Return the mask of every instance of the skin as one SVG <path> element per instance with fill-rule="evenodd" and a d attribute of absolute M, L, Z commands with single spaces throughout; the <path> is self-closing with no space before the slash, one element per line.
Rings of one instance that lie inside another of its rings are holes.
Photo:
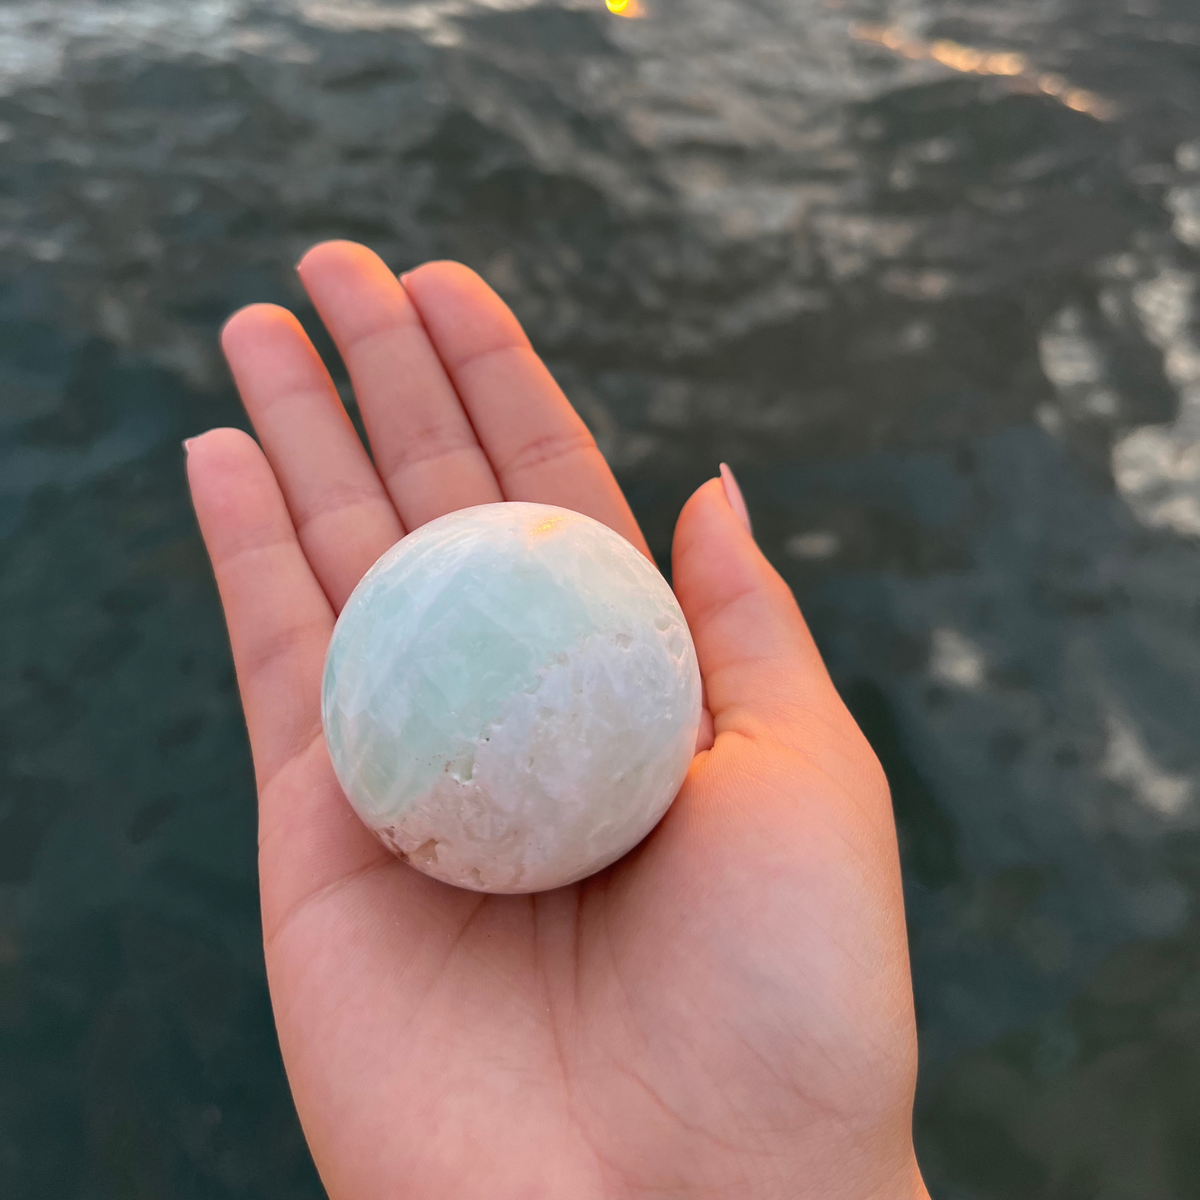
<path fill-rule="evenodd" d="M 398 281 L 373 253 L 352 243 L 324 243 L 306 254 L 298 273 L 347 364 L 372 447 L 368 458 L 315 351 L 290 312 L 261 304 L 236 313 L 223 332 L 223 345 L 258 438 L 218 428 L 189 442 L 188 480 L 224 605 L 254 756 L 260 803 L 260 875 L 266 963 L 278 1034 L 295 1102 L 317 1166 L 332 1200 L 726 1200 L 928 1200 L 911 1145 L 916 1042 L 895 829 L 884 772 L 835 691 L 789 589 L 762 555 L 719 478 L 701 486 L 680 514 L 672 551 L 675 589 L 694 633 L 710 714 L 685 786 L 655 833 L 611 869 L 569 888 L 532 896 L 483 896 L 437 883 L 391 857 L 356 820 L 335 780 L 321 733 L 318 704 L 321 668 L 337 612 L 370 564 L 408 530 L 456 508 L 508 498 L 568 506 L 605 522 L 645 551 L 645 541 L 601 453 L 507 308 L 480 278 L 461 265 L 431 262 Z"/>

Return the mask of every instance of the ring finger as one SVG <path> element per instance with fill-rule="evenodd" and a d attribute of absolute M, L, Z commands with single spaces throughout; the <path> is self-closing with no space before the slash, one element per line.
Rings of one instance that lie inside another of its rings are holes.
<path fill-rule="evenodd" d="M 298 273 L 346 364 L 366 426 L 378 472 L 406 527 L 411 529 L 453 510 L 503 500 L 499 484 L 414 305 L 386 264 L 367 248 L 348 242 L 329 242 L 316 247 L 303 258 Z"/>

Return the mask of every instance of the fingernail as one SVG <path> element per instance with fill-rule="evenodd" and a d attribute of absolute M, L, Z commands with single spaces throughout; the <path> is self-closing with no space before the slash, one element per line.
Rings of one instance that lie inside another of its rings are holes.
<path fill-rule="evenodd" d="M 407 282 L 415 272 L 412 271 L 399 274 L 399 280 L 404 287 L 407 287 Z"/>
<path fill-rule="evenodd" d="M 182 447 L 186 456 L 189 452 L 190 447 L 191 443 L 194 439 L 184 439 L 182 442 Z"/>
<path fill-rule="evenodd" d="M 748 532 L 753 536 L 752 525 L 742 492 L 730 467 L 725 463 L 720 463 L 720 473 L 727 501 Z"/>

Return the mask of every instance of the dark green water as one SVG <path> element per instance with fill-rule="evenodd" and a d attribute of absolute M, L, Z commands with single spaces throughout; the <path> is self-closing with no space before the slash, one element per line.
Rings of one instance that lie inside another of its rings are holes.
<path fill-rule="evenodd" d="M 277 1060 L 258 944 L 252 775 L 219 610 L 182 484 L 181 437 L 242 418 L 214 346 L 223 315 L 252 299 L 301 303 L 290 265 L 316 239 L 351 235 L 402 266 L 449 255 L 478 267 L 512 303 L 613 461 L 660 556 L 683 498 L 725 458 L 736 466 L 765 546 L 793 583 L 838 679 L 892 775 L 904 849 L 923 1054 L 918 1145 L 935 1196 L 949 1200 L 1183 1200 L 1200 1196 L 1200 53 L 1196 0 L 655 0 L 645 21 L 616 20 L 601 2 L 330 0 L 28 0 L 0 5 L 0 1196 L 10 1200 L 301 1200 L 320 1196 Z M 962 65 L 961 46 L 1025 55 L 1020 76 L 967 75 L 930 58 L 939 37 L 959 44 L 936 54 Z M 854 22 L 898 26 L 890 50 Z"/>

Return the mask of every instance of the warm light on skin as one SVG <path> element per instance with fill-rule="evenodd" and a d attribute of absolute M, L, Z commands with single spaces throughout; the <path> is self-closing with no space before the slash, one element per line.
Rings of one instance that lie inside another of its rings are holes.
<path fill-rule="evenodd" d="M 851 36 L 860 41 L 875 43 L 909 59 L 932 60 L 959 73 L 1011 78 L 1058 100 L 1071 109 L 1091 116 L 1098 120 L 1110 120 L 1114 114 L 1111 105 L 1101 97 L 1084 89 L 1073 88 L 1059 76 L 1033 73 L 1026 58 L 1022 54 L 1011 52 L 989 52 L 944 39 L 932 42 L 911 39 L 898 28 L 857 23 L 851 30 Z"/>

